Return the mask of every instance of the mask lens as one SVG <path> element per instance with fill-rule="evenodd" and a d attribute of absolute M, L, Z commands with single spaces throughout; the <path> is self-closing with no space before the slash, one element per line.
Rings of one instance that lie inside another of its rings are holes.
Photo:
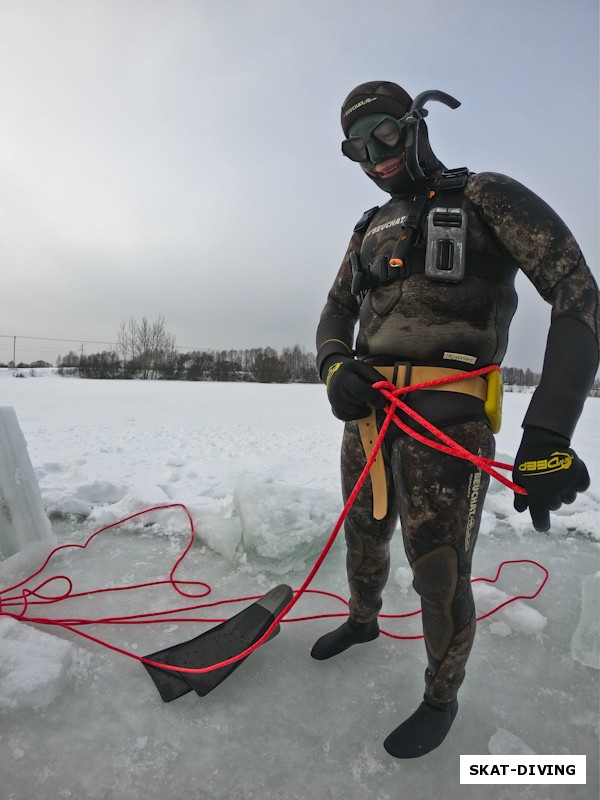
<path fill-rule="evenodd" d="M 342 143 L 342 151 L 344 155 L 353 161 L 358 162 L 364 162 L 369 160 L 369 157 L 366 145 L 363 139 L 359 137 L 352 137 L 354 138 L 345 139 Z"/>
<path fill-rule="evenodd" d="M 402 148 L 406 124 L 406 116 L 399 120 L 382 114 L 368 116 L 354 124 L 350 131 L 351 136 L 342 142 L 342 151 L 345 156 L 356 162 L 363 163 L 377 163 L 393 155 Z"/>
<path fill-rule="evenodd" d="M 385 146 L 391 148 L 395 148 L 400 142 L 401 136 L 398 124 L 394 120 L 388 119 L 383 121 L 372 130 L 371 136 Z"/>

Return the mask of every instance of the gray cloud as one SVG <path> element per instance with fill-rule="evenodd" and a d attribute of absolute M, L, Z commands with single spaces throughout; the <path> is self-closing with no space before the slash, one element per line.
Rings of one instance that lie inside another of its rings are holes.
<path fill-rule="evenodd" d="M 507 172 L 544 197 L 570 225 L 595 271 L 598 260 L 598 8 L 591 0 L 567 6 L 559 0 L 508 1 L 495 7 L 473 0 L 461 0 L 450 9 L 444 0 L 356 2 L 352 0 L 285 2 L 249 0 L 219 4 L 181 0 L 0 0 L 0 253 L 3 269 L 0 334 L 114 341 L 122 318 L 162 315 L 182 346 L 216 348 L 300 345 L 312 350 L 316 321 L 356 220 L 364 209 L 386 200 L 340 153 L 339 105 L 356 83 L 377 78 L 399 81 L 414 94 L 426 88 L 443 88 L 463 101 L 457 112 L 436 106 L 428 118 L 433 146 L 446 165 Z M 550 309 L 525 284 L 506 363 L 537 368 L 541 362 Z M 0 337 L 0 360 L 12 357 L 12 340 Z M 539 340 L 531 339 L 531 318 L 539 320 Z"/>

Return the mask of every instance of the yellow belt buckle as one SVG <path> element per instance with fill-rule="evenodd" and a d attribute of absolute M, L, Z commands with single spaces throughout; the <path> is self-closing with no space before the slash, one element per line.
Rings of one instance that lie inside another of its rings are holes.
<path fill-rule="evenodd" d="M 499 432 L 501 427 L 503 394 L 504 393 L 502 377 L 499 370 L 493 370 L 485 375 L 487 383 L 487 395 L 484 404 L 484 411 L 489 422 L 493 433 L 495 434 Z"/>

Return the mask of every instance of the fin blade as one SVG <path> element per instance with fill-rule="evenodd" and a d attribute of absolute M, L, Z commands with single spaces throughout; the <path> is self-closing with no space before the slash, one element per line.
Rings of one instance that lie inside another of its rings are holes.
<path fill-rule="evenodd" d="M 233 657 L 249 647 L 261 638 L 277 616 L 291 600 L 294 591 L 288 586 L 283 584 L 274 588 L 257 601 L 230 619 L 216 626 L 195 638 L 154 653 L 146 657 L 171 666 L 197 669 L 210 666 Z M 193 690 L 200 696 L 205 696 L 228 677 L 246 658 L 210 672 L 197 674 L 170 671 L 144 664 L 164 701 L 169 702 Z M 279 631 L 278 625 L 269 639 L 273 638 Z"/>
<path fill-rule="evenodd" d="M 164 670 L 142 662 L 142 664 L 147 671 L 154 682 L 164 702 L 170 702 L 192 691 L 192 688 L 183 676 L 183 674 L 168 670 Z M 183 647 L 188 643 L 181 643 L 145 656 L 144 657 L 157 662 L 168 663 L 168 656 L 179 648 Z"/>

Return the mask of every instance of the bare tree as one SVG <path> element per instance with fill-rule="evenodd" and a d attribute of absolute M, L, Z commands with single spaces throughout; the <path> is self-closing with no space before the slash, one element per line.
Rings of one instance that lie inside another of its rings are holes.
<path fill-rule="evenodd" d="M 164 318 L 160 316 L 156 321 L 151 322 L 144 316 L 139 322 L 131 317 L 128 322 L 122 321 L 118 336 L 118 348 L 122 356 L 126 372 L 131 377 L 139 377 L 145 379 L 155 376 L 166 368 L 171 368 L 176 361 L 177 357 L 175 337 L 166 330 Z"/>
<path fill-rule="evenodd" d="M 65 356 L 58 356 L 57 361 L 57 367 L 78 367 L 80 359 L 80 355 L 74 352 L 75 351 L 71 351 Z"/>

